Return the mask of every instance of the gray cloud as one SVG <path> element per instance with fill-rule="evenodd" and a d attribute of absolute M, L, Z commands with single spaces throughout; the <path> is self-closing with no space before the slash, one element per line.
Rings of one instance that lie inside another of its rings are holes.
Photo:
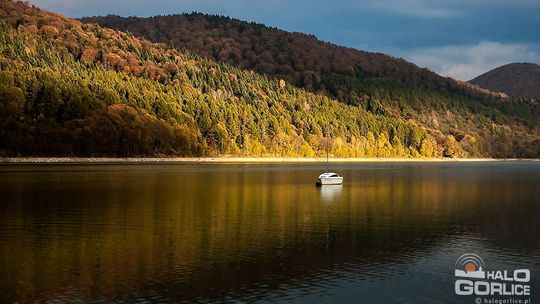
<path fill-rule="evenodd" d="M 462 16 L 464 13 L 452 6 L 432 5 L 429 1 L 421 0 L 383 0 L 369 3 L 366 8 L 377 11 L 380 13 L 390 13 L 398 15 L 404 15 L 421 18 L 453 18 Z"/>
<path fill-rule="evenodd" d="M 523 44 L 507 44 L 499 42 L 483 41 L 473 45 L 453 45 L 413 50 L 408 53 L 404 57 L 423 67 L 427 67 L 442 75 L 451 77 L 462 80 L 469 80 L 487 71 L 505 64 L 512 63 L 517 61 L 534 62 L 540 62 L 540 52 L 538 46 Z"/>

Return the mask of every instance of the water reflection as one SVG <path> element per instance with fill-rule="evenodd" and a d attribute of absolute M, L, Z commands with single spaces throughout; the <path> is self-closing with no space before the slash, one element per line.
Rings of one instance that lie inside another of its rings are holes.
<path fill-rule="evenodd" d="M 319 192 L 321 197 L 321 201 L 326 204 L 329 204 L 338 199 L 342 191 L 343 186 L 341 185 L 324 185 L 320 186 L 315 187 Z"/>
<path fill-rule="evenodd" d="M 0 207 L 0 265 L 4 278 L 0 292 L 0 302 L 62 301 L 124 302 L 145 301 L 158 302 L 239 300 L 244 301 L 316 301 L 340 298 L 346 301 L 362 299 L 371 302 L 435 299 L 446 302 L 453 302 L 449 277 L 455 257 L 465 252 L 478 252 L 486 261 L 493 261 L 507 267 L 529 265 L 535 272 L 540 268 L 539 236 L 540 194 L 536 188 L 540 181 L 540 168 L 536 163 L 484 164 L 377 164 L 341 165 L 339 169 L 348 180 L 343 186 L 314 187 L 313 178 L 321 168 L 315 165 L 262 165 L 48 167 L 0 168 L 0 189 L 3 198 Z"/>

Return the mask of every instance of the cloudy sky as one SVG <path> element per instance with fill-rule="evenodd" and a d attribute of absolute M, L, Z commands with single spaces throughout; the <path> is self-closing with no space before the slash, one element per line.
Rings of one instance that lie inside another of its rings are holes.
<path fill-rule="evenodd" d="M 540 63 L 540 0 L 376 0 L 372 1 L 350 0 L 204 0 L 33 0 L 29 2 L 52 11 L 59 12 L 71 17 L 111 14 L 126 16 L 147 16 L 197 11 L 207 13 L 225 15 L 244 20 L 254 21 L 291 31 L 311 33 L 323 40 L 359 49 L 384 53 L 403 58 L 447 76 L 463 80 L 468 80 L 493 68 L 512 62 L 527 62 Z"/>

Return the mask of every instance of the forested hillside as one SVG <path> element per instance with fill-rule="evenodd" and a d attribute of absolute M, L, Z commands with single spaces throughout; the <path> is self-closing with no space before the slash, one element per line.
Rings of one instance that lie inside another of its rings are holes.
<path fill-rule="evenodd" d="M 518 120 L 500 110 L 477 104 L 479 110 L 471 121 L 470 112 L 451 111 L 441 103 L 437 103 L 462 133 L 420 126 L 414 121 L 374 109 L 381 101 L 371 96 L 364 97 L 370 109 L 356 105 L 348 105 L 324 95 L 317 95 L 295 87 L 289 83 L 220 63 L 183 51 L 173 49 L 93 24 L 84 24 L 22 3 L 0 0 L 0 155 L 152 156 L 202 155 L 299 156 L 323 155 L 327 146 L 333 155 L 346 157 L 435 156 L 463 157 L 468 156 L 538 156 L 538 132 L 529 126 L 527 119 Z M 398 95 L 403 99 L 411 98 L 416 102 L 425 102 L 415 95 Z M 468 100 L 455 100 L 456 105 L 465 105 Z"/>
<path fill-rule="evenodd" d="M 497 68 L 487 72 L 469 81 L 471 83 L 490 90 L 506 93 L 511 96 L 521 96 L 540 100 L 540 65 L 531 63 L 512 63 Z"/>
<path fill-rule="evenodd" d="M 450 78 L 446 78 L 401 59 L 377 53 L 365 52 L 338 46 L 317 40 L 315 36 L 298 33 L 291 33 L 262 25 L 224 17 L 194 13 L 181 15 L 159 16 L 148 18 L 110 16 L 102 17 L 82 18 L 83 22 L 96 22 L 104 26 L 131 32 L 137 36 L 164 43 L 180 50 L 187 49 L 208 58 L 267 75 L 277 80 L 281 79 L 310 91 L 329 96 L 344 103 L 362 108 L 372 113 L 412 120 L 433 134 L 440 132 L 452 136 L 460 142 L 471 133 L 480 134 L 474 141 L 481 141 L 480 145 L 493 146 L 492 148 L 480 148 L 499 156 L 510 155 L 520 155 L 524 152 L 513 149 L 520 145 L 508 140 L 504 126 L 513 125 L 513 129 L 530 132 L 529 128 L 538 130 L 540 119 L 540 108 L 526 100 L 515 98 L 508 98 L 503 94 L 487 91 Z"/>
<path fill-rule="evenodd" d="M 320 41 L 315 36 L 301 33 L 291 33 L 255 23 L 250 23 L 226 17 L 196 13 L 190 14 L 159 16 L 147 18 L 129 17 L 125 18 L 114 15 L 99 17 L 85 17 L 80 20 L 86 23 L 97 23 L 105 27 L 118 29 L 152 41 L 166 43 L 177 48 L 191 50 L 202 56 L 274 77 L 280 78 L 311 91 L 331 93 L 336 96 L 345 98 L 350 104 L 362 101 L 350 91 L 356 91 L 354 87 L 340 84 L 335 77 L 344 77 L 348 80 L 362 80 L 367 79 L 400 83 L 408 86 L 447 91 L 459 91 L 488 98 L 484 94 L 452 79 L 442 77 L 426 69 L 422 69 L 413 64 L 401 59 L 378 53 L 366 52 L 339 46 Z"/>

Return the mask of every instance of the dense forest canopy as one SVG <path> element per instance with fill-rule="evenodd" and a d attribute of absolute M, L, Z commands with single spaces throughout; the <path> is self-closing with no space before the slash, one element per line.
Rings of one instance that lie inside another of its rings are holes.
<path fill-rule="evenodd" d="M 19 2 L 0 0 L 0 155 L 155 156 L 200 155 L 309 156 L 324 155 L 328 146 L 332 155 L 346 157 L 402 157 L 537 156 L 540 147 L 537 126 L 533 117 L 536 109 L 528 105 L 489 106 L 491 99 L 470 103 L 469 97 L 445 91 L 441 93 L 434 89 L 418 90 L 392 81 L 371 79 L 361 82 L 361 104 L 347 103 L 330 94 L 316 94 L 294 86 L 291 82 L 272 78 L 223 63 L 219 63 L 185 50 L 181 51 L 94 24 L 86 24 Z M 328 78 L 338 86 L 353 87 L 347 83 L 352 80 L 338 74 Z M 438 113 L 418 120 L 412 118 L 432 112 L 445 114 L 444 127 L 437 128 Z M 424 109 L 419 115 L 414 105 Z"/>

